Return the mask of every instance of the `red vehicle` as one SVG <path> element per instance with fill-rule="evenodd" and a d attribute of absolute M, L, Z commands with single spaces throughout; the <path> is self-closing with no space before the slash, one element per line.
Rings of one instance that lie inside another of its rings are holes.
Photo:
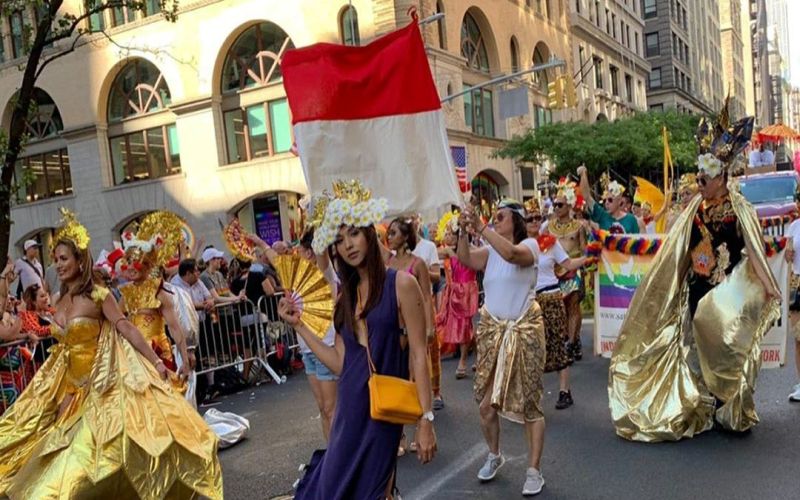
<path fill-rule="evenodd" d="M 793 170 L 741 176 L 738 178 L 741 192 L 754 207 L 762 223 L 769 221 L 765 226 L 765 233 L 776 235 L 783 235 L 784 226 L 789 224 L 797 215 L 797 210 L 795 200 L 795 194 L 800 183 L 800 174 Z"/>

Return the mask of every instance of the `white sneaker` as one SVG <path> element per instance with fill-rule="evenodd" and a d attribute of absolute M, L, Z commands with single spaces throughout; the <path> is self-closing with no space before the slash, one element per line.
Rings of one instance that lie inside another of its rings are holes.
<path fill-rule="evenodd" d="M 798 383 L 798 384 L 794 386 L 793 391 L 789 396 L 789 401 L 794 402 L 800 402 L 800 383 Z"/>
<path fill-rule="evenodd" d="M 528 468 L 526 474 L 526 479 L 523 487 L 522 494 L 524 496 L 531 496 L 539 494 L 542 490 L 545 483 L 544 478 L 538 470 L 534 468 Z"/>
<path fill-rule="evenodd" d="M 505 462 L 505 457 L 501 454 L 495 455 L 490 452 L 485 462 L 478 474 L 479 480 L 486 482 L 494 479 L 499 468 L 503 466 Z"/>

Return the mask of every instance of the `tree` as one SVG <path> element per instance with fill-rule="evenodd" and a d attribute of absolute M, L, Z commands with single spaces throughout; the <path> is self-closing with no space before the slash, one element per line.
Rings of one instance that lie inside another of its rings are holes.
<path fill-rule="evenodd" d="M 125 9 L 129 12 L 145 12 L 157 10 L 170 22 L 177 20 L 178 0 L 56 0 L 0 0 L 0 15 L 4 18 L 14 17 L 18 22 L 10 36 L 15 37 L 14 43 L 19 45 L 25 58 L 17 68 L 23 73 L 20 85 L 14 99 L 9 129 L 0 131 L 0 155 L 3 159 L 0 175 L 0 268 L 4 267 L 9 251 L 12 220 L 10 214 L 12 199 L 19 187 L 13 181 L 15 164 L 23 152 L 28 138 L 26 123 L 36 106 L 33 96 L 37 80 L 51 63 L 70 54 L 99 35 L 112 40 L 99 24 L 91 21 L 114 9 Z M 24 183 L 24 178 L 16 181 Z"/>
<path fill-rule="evenodd" d="M 527 162 L 542 163 L 547 160 L 554 164 L 556 177 L 572 174 L 579 165 L 585 164 L 592 178 L 597 180 L 603 172 L 611 171 L 628 183 L 633 175 L 661 182 L 663 167 L 663 153 L 662 126 L 667 127 L 673 161 L 678 171 L 692 169 L 697 156 L 694 134 L 699 117 L 675 112 L 650 112 L 640 113 L 611 122 L 601 121 L 591 124 L 580 122 L 560 122 L 529 130 L 526 135 L 515 137 L 497 152 L 498 156 Z"/>

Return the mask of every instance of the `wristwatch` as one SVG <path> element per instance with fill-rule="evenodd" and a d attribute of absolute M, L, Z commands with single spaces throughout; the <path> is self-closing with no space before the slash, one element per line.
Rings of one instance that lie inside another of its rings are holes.
<path fill-rule="evenodd" d="M 432 423 L 434 421 L 435 417 L 433 412 L 429 410 L 430 411 L 424 412 L 420 418 L 420 420 L 426 420 Z"/>

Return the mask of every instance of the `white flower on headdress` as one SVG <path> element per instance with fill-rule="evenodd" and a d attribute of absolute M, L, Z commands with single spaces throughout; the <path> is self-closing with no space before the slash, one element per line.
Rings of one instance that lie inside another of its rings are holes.
<path fill-rule="evenodd" d="M 388 211 L 388 201 L 382 198 L 376 199 L 374 198 L 354 203 L 350 200 L 345 198 L 333 198 L 327 205 L 323 221 L 315 231 L 312 247 L 315 253 L 323 254 L 327 247 L 333 243 L 341 226 L 366 227 L 379 223 Z"/>
<path fill-rule="evenodd" d="M 616 197 L 621 195 L 625 192 L 625 187 L 620 184 L 616 181 L 610 181 L 607 187 L 607 191 L 611 196 Z"/>
<path fill-rule="evenodd" d="M 698 157 L 698 171 L 711 178 L 715 178 L 721 174 L 723 169 L 723 162 L 710 153 L 706 153 Z"/>
<path fill-rule="evenodd" d="M 566 203 L 570 206 L 574 207 L 575 204 L 577 200 L 577 197 L 574 189 L 570 187 L 571 188 L 564 189 L 563 193 Z"/>

